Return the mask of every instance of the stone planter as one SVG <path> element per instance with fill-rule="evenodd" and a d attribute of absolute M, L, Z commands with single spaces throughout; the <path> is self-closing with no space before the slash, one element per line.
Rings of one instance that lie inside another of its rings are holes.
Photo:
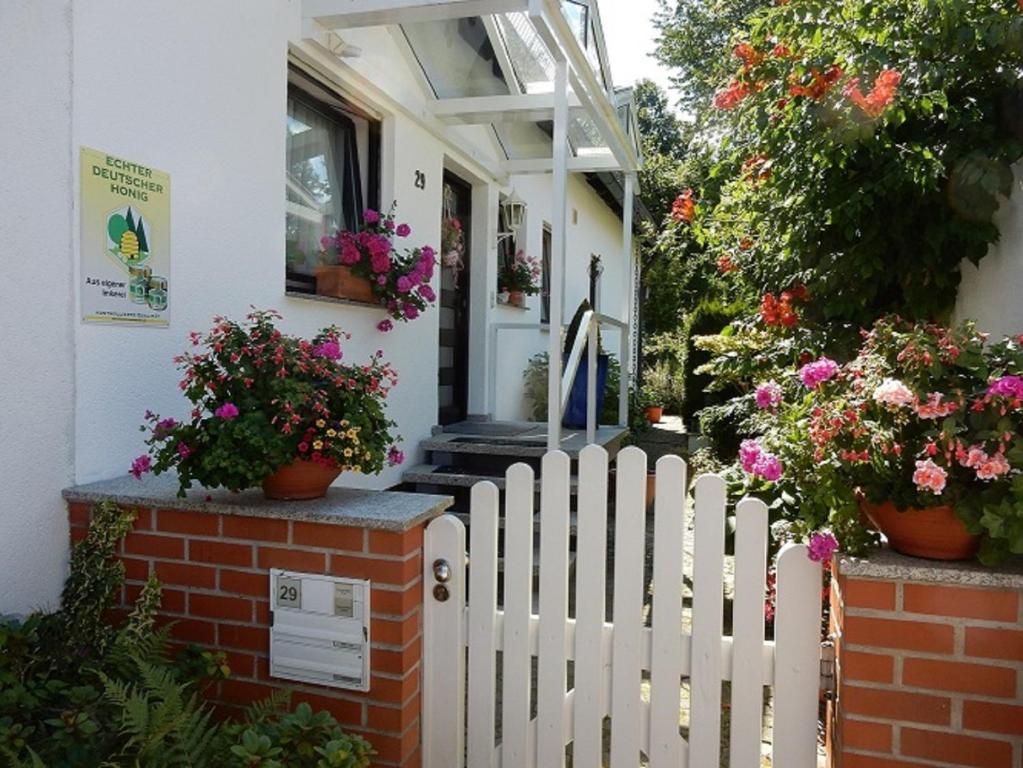
<path fill-rule="evenodd" d="M 877 529 L 886 536 L 892 549 L 905 555 L 936 560 L 965 560 L 973 558 L 979 549 L 980 539 L 968 533 L 964 523 L 956 516 L 952 507 L 942 506 L 923 509 L 898 510 L 891 501 L 878 505 L 862 500 L 861 509 L 864 514 Z"/>
<path fill-rule="evenodd" d="M 290 501 L 318 499 L 326 495 L 328 489 L 341 472 L 340 468 L 331 468 L 312 461 L 297 460 L 291 464 L 282 467 L 263 481 L 262 485 L 265 497 L 269 499 Z"/>
<path fill-rule="evenodd" d="M 317 267 L 315 271 L 316 283 L 316 293 L 320 295 L 371 304 L 379 303 L 369 280 L 354 275 L 350 267 L 341 265 Z"/>

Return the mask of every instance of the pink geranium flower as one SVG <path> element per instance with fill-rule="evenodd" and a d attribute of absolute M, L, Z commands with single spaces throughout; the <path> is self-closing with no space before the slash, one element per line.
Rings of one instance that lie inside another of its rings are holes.
<path fill-rule="evenodd" d="M 798 374 L 801 381 L 808 389 L 817 389 L 820 385 L 834 377 L 838 371 L 838 364 L 834 361 L 826 357 L 822 357 L 816 361 L 806 364 L 799 370 Z"/>
<path fill-rule="evenodd" d="M 900 381 L 893 379 L 886 379 L 874 390 L 873 399 L 877 402 L 890 407 L 896 408 L 906 406 L 912 404 L 915 398 L 912 392 Z"/>
<path fill-rule="evenodd" d="M 240 412 L 236 405 L 230 402 L 222 405 L 216 409 L 214 413 L 217 417 L 227 421 L 233 420 L 239 416 Z"/>
<path fill-rule="evenodd" d="M 1017 399 L 1023 399 L 1023 377 L 1014 375 L 1007 375 L 998 379 L 991 383 L 988 390 L 988 394 L 992 396 L 1007 397 Z"/>
<path fill-rule="evenodd" d="M 150 471 L 152 464 L 150 456 L 146 454 L 144 454 L 133 460 L 129 473 L 137 479 L 141 480 L 142 476 Z"/>
<path fill-rule="evenodd" d="M 992 456 L 985 456 L 983 461 L 976 467 L 977 477 L 981 480 L 992 480 L 1008 473 L 1012 469 L 1005 456 L 1001 453 L 996 453 Z"/>
<path fill-rule="evenodd" d="M 772 380 L 758 386 L 755 393 L 755 401 L 758 408 L 762 410 L 771 410 L 779 406 L 783 399 L 783 392 L 781 386 Z"/>
<path fill-rule="evenodd" d="M 914 484 L 922 491 L 927 490 L 937 496 L 941 495 L 946 487 L 947 479 L 947 471 L 930 459 L 917 461 L 913 479 Z"/>
<path fill-rule="evenodd" d="M 313 352 L 315 356 L 332 360 L 340 360 L 344 356 L 339 342 L 335 340 L 327 340 L 315 346 Z"/>
<path fill-rule="evenodd" d="M 818 532 L 811 535 L 808 547 L 808 555 L 809 559 L 815 562 L 824 562 L 829 561 L 834 554 L 839 548 L 838 542 L 833 534 L 826 532 Z"/>

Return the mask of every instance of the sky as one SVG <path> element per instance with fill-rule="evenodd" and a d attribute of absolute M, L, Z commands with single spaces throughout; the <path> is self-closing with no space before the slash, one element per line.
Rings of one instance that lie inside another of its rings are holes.
<path fill-rule="evenodd" d="M 649 55 L 654 51 L 657 32 L 652 20 L 658 6 L 658 0 L 601 0 L 599 5 L 602 24 L 611 64 L 611 70 L 616 86 L 632 85 L 639 79 L 650 78 L 670 92 L 669 72 Z"/>

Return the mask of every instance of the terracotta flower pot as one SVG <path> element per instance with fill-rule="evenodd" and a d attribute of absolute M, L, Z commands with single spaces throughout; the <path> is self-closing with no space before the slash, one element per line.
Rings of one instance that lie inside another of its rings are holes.
<path fill-rule="evenodd" d="M 283 466 L 263 481 L 262 485 L 265 498 L 279 500 L 307 500 L 321 498 L 326 495 L 328 489 L 341 472 L 340 468 L 327 467 L 313 461 L 297 460 L 291 464 Z"/>
<path fill-rule="evenodd" d="M 379 303 L 369 280 L 353 274 L 351 267 L 341 265 L 317 267 L 315 271 L 317 294 L 327 296 L 372 304 Z"/>
<path fill-rule="evenodd" d="M 664 410 L 663 406 L 648 406 L 645 410 L 645 416 L 650 424 L 657 424 L 661 422 Z"/>
<path fill-rule="evenodd" d="M 924 509 L 910 509 L 899 511 L 892 502 L 876 505 L 862 499 L 861 510 L 877 529 L 887 537 L 892 548 L 902 554 L 934 560 L 964 560 L 973 558 L 979 549 L 980 537 L 969 534 L 963 522 L 956 516 L 951 506 L 941 506 Z"/>
<path fill-rule="evenodd" d="M 525 307 L 525 294 L 521 291 L 511 291 L 509 294 L 509 301 L 511 305 L 518 307 Z"/>

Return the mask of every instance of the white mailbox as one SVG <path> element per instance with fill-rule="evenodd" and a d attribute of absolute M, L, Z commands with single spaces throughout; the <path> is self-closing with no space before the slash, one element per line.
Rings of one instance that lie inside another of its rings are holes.
<path fill-rule="evenodd" d="M 369 646 L 370 581 L 300 573 L 273 568 L 270 572 L 271 631 L 270 636 L 270 674 L 274 677 L 339 688 L 368 691 L 370 686 L 370 650 Z"/>

